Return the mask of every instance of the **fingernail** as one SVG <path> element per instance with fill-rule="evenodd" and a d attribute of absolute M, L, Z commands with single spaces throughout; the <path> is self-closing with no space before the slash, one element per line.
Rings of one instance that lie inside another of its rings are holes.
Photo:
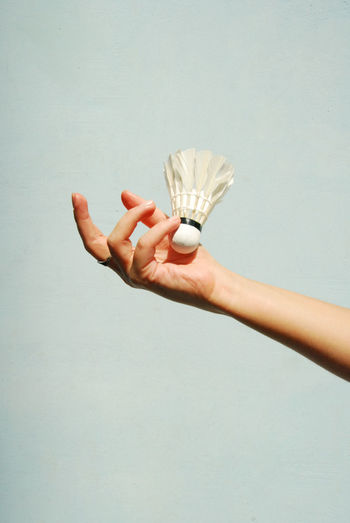
<path fill-rule="evenodd" d="M 148 200 L 150 201 L 146 201 L 144 204 L 144 207 L 147 208 L 152 207 L 154 204 L 153 200 Z"/>
<path fill-rule="evenodd" d="M 71 196 L 73 207 L 75 203 L 75 193 L 72 193 Z"/>
<path fill-rule="evenodd" d="M 179 221 L 179 217 L 177 216 L 173 216 L 169 218 L 169 221 L 173 223 L 177 222 Z"/>

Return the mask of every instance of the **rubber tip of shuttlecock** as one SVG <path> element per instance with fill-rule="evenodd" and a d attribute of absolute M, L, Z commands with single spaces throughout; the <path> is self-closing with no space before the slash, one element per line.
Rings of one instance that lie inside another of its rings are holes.
<path fill-rule="evenodd" d="M 196 250 L 199 244 L 200 236 L 200 231 L 195 227 L 191 225 L 185 224 L 180 224 L 172 239 L 172 248 L 177 252 L 184 254 L 188 254 Z"/>

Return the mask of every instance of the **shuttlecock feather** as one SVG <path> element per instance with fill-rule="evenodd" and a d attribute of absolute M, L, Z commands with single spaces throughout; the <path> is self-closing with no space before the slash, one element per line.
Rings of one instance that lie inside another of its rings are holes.
<path fill-rule="evenodd" d="M 197 151 L 193 148 L 183 151 L 179 150 L 174 154 L 170 154 L 168 159 L 164 166 L 164 171 L 171 200 L 172 214 L 181 218 L 181 224 L 172 239 L 172 246 L 178 253 L 191 253 L 198 247 L 201 229 L 213 208 L 222 198 L 232 184 L 234 169 L 223 156 L 215 156 L 209 151 Z"/>

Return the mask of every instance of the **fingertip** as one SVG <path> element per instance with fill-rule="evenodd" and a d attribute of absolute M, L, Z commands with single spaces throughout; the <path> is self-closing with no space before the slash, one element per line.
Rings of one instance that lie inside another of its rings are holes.
<path fill-rule="evenodd" d="M 124 201 L 124 200 L 128 199 L 128 197 L 132 194 L 131 192 L 127 190 L 123 190 L 121 193 L 121 199 L 123 203 Z"/>
<path fill-rule="evenodd" d="M 80 202 L 85 200 L 86 202 L 86 199 L 82 194 L 78 193 L 72 193 L 72 200 L 73 204 L 76 204 Z"/>
<path fill-rule="evenodd" d="M 134 198 L 137 196 L 134 193 L 128 190 L 123 190 L 121 193 L 121 198 L 122 200 L 127 199 Z"/>
<path fill-rule="evenodd" d="M 173 216 L 169 218 L 168 221 L 174 228 L 179 227 L 181 220 L 179 216 Z"/>
<path fill-rule="evenodd" d="M 121 194 L 121 199 L 123 204 L 128 210 L 141 204 L 145 202 L 145 199 L 128 190 L 124 190 Z"/>
<path fill-rule="evenodd" d="M 150 200 L 142 203 L 135 207 L 136 210 L 136 208 L 140 209 L 141 214 L 142 218 L 151 216 L 154 212 L 156 208 L 155 202 L 151 200 Z"/>
<path fill-rule="evenodd" d="M 175 216 L 168 218 L 159 222 L 153 228 L 154 231 L 156 227 L 159 232 L 158 234 L 163 235 L 173 235 L 176 231 L 178 228 L 181 222 L 179 217 Z"/>
<path fill-rule="evenodd" d="M 84 219 L 88 217 L 89 217 L 88 204 L 87 200 L 82 194 L 78 193 L 73 193 L 72 197 L 73 207 L 73 211 L 76 219 Z"/>

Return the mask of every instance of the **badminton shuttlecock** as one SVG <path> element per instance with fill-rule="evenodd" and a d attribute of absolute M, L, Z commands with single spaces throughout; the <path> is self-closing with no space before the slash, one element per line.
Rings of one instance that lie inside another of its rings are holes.
<path fill-rule="evenodd" d="M 171 200 L 172 214 L 181 218 L 181 223 L 172 239 L 172 248 L 178 252 L 185 254 L 193 252 L 199 245 L 201 230 L 208 216 L 214 207 L 223 197 L 233 182 L 233 168 L 223 156 L 215 156 L 209 151 L 197 151 L 193 148 L 183 151 L 179 150 L 174 154 L 170 154 L 165 166 L 164 172 Z"/>

